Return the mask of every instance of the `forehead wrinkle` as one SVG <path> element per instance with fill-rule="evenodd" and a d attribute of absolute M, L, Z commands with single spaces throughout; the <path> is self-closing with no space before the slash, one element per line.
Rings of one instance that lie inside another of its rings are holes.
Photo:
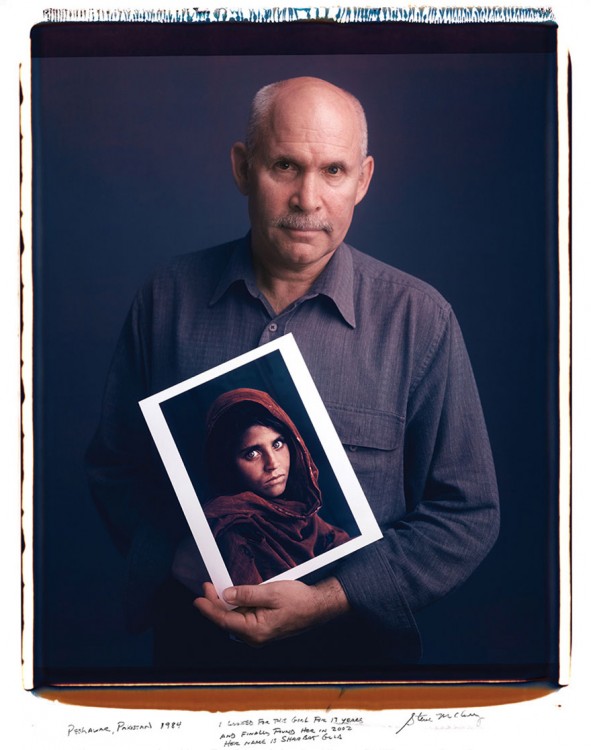
<path fill-rule="evenodd" d="M 358 149 L 354 139 L 350 139 L 347 143 L 343 138 L 340 142 L 336 139 L 332 141 L 315 129 L 306 133 L 291 137 L 280 137 L 275 133 L 270 133 L 267 142 L 268 153 L 274 158 L 284 157 L 296 162 L 309 158 L 327 164 L 336 162 L 343 163 L 350 163 L 356 160 L 358 155 Z"/>
<path fill-rule="evenodd" d="M 267 137 L 271 136 L 278 143 L 291 143 L 303 146 L 311 146 L 339 148 L 352 151 L 359 151 L 361 136 L 360 128 L 352 106 L 346 98 L 339 96 L 337 102 L 327 100 L 306 92 L 303 96 L 288 99 L 279 95 L 270 110 L 267 122 Z"/>

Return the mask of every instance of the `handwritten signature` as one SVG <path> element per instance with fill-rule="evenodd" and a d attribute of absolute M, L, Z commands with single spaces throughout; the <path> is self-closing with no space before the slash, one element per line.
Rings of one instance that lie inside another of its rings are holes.
<path fill-rule="evenodd" d="M 407 720 L 395 733 L 398 734 L 409 727 L 421 724 L 430 724 L 435 726 L 440 722 L 444 721 L 451 722 L 459 722 L 468 720 L 478 727 L 482 724 L 484 717 L 477 713 L 464 710 L 454 711 L 436 712 L 429 714 L 421 711 L 417 712 L 412 712 L 410 716 Z"/>

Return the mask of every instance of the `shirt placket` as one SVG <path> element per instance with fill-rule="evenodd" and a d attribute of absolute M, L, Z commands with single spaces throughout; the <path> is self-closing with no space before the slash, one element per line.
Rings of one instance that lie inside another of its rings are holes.
<path fill-rule="evenodd" d="M 259 346 L 275 340 L 280 337 L 290 332 L 290 323 L 292 319 L 297 313 L 302 304 L 316 295 L 310 295 L 300 299 L 294 303 L 288 308 L 267 321 L 259 339 Z"/>

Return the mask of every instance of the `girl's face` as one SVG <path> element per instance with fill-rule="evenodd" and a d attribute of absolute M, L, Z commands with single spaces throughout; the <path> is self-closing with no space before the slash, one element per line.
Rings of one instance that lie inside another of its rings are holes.
<path fill-rule="evenodd" d="M 245 430 L 240 441 L 235 460 L 239 476 L 247 489 L 265 498 L 276 498 L 281 496 L 285 491 L 290 469 L 290 456 L 289 449 L 282 435 L 271 428 L 260 425 L 253 425 Z"/>

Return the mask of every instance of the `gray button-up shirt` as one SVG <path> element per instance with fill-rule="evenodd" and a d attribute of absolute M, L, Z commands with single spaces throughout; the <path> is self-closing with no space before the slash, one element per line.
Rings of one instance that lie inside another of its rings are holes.
<path fill-rule="evenodd" d="M 497 488 L 492 457 L 475 382 L 457 321 L 448 303 L 427 284 L 342 243 L 310 291 L 277 316 L 255 283 L 248 238 L 178 258 L 157 272 L 137 295 L 122 333 L 108 380 L 101 424 L 89 453 L 90 474 L 95 497 L 123 548 L 130 551 L 130 574 L 146 594 L 167 575 L 178 534 L 177 504 L 167 484 L 151 476 L 146 459 L 154 450 L 137 404 L 139 400 L 286 333 L 293 333 L 385 537 L 344 559 L 334 571 L 355 611 L 401 639 L 416 630 L 412 613 L 461 584 L 486 555 L 497 537 L 499 520 Z"/>

